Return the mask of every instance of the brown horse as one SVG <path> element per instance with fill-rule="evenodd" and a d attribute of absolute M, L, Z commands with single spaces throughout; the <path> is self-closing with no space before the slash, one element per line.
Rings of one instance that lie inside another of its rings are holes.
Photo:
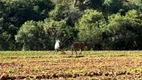
<path fill-rule="evenodd" d="M 76 56 L 77 54 L 77 50 L 80 50 L 80 53 L 78 54 L 82 54 L 82 51 L 85 49 L 87 49 L 87 43 L 85 42 L 74 42 L 72 45 L 72 54 L 73 56 L 73 51 L 75 51 L 76 52 Z"/>

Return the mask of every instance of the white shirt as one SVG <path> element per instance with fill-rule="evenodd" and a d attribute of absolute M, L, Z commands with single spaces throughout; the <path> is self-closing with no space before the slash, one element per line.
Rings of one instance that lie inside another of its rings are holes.
<path fill-rule="evenodd" d="M 57 39 L 54 47 L 55 50 L 58 50 L 60 47 L 60 41 L 58 40 Z"/>

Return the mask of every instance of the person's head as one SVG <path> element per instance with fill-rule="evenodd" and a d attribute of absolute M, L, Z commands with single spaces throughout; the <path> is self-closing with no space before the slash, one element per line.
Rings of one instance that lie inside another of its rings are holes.
<path fill-rule="evenodd" d="M 58 39 L 57 38 L 56 43 L 60 43 L 60 40 Z"/>

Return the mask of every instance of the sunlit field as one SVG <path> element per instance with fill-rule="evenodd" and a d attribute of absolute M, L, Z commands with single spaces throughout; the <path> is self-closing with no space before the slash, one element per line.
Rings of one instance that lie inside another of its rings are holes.
<path fill-rule="evenodd" d="M 62 80 L 93 80 L 91 79 L 98 80 L 142 80 L 142 51 L 84 51 L 82 55 L 71 55 L 71 51 L 66 51 L 65 50 L 66 54 L 62 54 L 61 52 L 54 54 L 54 51 L 1 51 L 0 54 L 0 71 L 1 79 L 4 78 L 12 79 L 17 80 L 21 79 L 30 80 L 38 80 L 42 79 L 47 80 L 45 79 Z"/>

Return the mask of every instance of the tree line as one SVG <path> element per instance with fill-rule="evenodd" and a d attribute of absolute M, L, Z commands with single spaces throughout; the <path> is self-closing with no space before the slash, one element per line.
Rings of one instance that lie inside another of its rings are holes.
<path fill-rule="evenodd" d="M 60 39 L 63 44 L 62 45 L 63 48 L 69 49 L 72 42 L 77 41 L 83 41 L 88 42 L 89 48 L 89 49 L 96 50 L 96 49 L 101 50 L 141 50 L 142 48 L 142 1 L 140 0 L 135 0 L 135 2 L 134 2 L 130 0 L 0 0 L 0 50 L 52 50 L 54 49 L 55 39 Z"/>

